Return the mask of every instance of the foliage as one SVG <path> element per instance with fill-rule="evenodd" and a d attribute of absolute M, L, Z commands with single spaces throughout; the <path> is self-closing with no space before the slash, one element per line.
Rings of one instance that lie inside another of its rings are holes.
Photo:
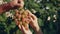
<path fill-rule="evenodd" d="M 37 16 L 39 25 L 41 28 L 42 31 L 44 34 L 60 34 L 58 33 L 58 30 L 60 28 L 59 26 L 60 18 L 59 17 L 60 17 L 60 5 L 59 5 L 60 0 L 24 0 L 25 1 L 25 6 L 24 6 L 24 9 L 29 9 L 33 14 Z M 5 16 L 5 13 L 1 15 L 0 15 L 0 34 L 18 34 L 22 32 L 18 29 L 18 27 L 16 26 L 15 22 L 12 19 L 11 17 L 7 17 Z M 31 30 L 33 33 L 35 33 L 32 28 L 30 27 Z M 10 11 L 11 13 L 15 13 L 13 11 Z M 10 0 L 4 0 L 9 2 Z M 55 18 L 54 15 L 55 15 Z M 49 17 L 50 17 L 50 20 Z M 32 9 L 34 9 L 32 10 Z M 48 19 L 49 19 L 49 20 Z M 55 21 L 54 21 L 55 20 Z M 59 27 L 59 28 L 58 27 Z"/>

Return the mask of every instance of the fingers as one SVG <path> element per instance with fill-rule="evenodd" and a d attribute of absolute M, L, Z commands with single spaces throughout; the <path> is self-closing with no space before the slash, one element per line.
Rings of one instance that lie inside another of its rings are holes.
<path fill-rule="evenodd" d="M 24 30 L 25 32 L 25 29 L 23 25 L 21 26 L 21 30 Z"/>
<path fill-rule="evenodd" d="M 34 17 L 32 13 L 28 10 L 26 10 L 29 14 L 30 19 L 32 17 L 34 20 Z"/>
<path fill-rule="evenodd" d="M 28 24 L 24 25 L 21 25 L 21 21 L 20 24 L 18 26 L 20 30 L 24 31 L 29 29 L 29 25 Z"/>
<path fill-rule="evenodd" d="M 37 17 L 35 15 L 31 14 L 31 17 L 34 19 L 32 20 L 37 20 Z"/>
<path fill-rule="evenodd" d="M 26 10 L 30 16 L 32 13 L 28 10 Z"/>
<path fill-rule="evenodd" d="M 36 19 L 37 21 L 37 17 L 28 10 L 26 10 L 29 14 L 30 18 L 31 16 L 34 21 Z"/>
<path fill-rule="evenodd" d="M 33 21 L 32 17 L 29 17 L 30 21 L 32 22 Z"/>
<path fill-rule="evenodd" d="M 26 19 L 26 23 L 29 24 L 30 20 L 31 19 Z"/>
<path fill-rule="evenodd" d="M 18 26 L 21 31 L 21 25 L 18 25 Z"/>
<path fill-rule="evenodd" d="M 26 27 L 25 28 L 22 24 L 21 29 L 21 30 L 25 31 L 25 32 L 29 30 L 29 28 L 28 23 Z"/>
<path fill-rule="evenodd" d="M 19 25 L 19 23 L 17 19 L 15 19 L 16 25 Z"/>

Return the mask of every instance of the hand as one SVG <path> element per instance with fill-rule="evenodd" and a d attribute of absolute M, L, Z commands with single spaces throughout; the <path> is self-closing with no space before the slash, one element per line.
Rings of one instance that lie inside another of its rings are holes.
<path fill-rule="evenodd" d="M 31 27 L 35 30 L 36 34 L 43 34 L 38 24 L 37 17 L 29 11 L 27 10 L 29 13 L 29 17 L 30 23 L 29 23 Z"/>
<path fill-rule="evenodd" d="M 32 28 L 36 30 L 40 29 L 39 28 L 38 21 L 37 22 L 37 17 L 28 10 L 27 10 L 29 14 L 29 17 L 30 23 L 29 23 Z"/>
<path fill-rule="evenodd" d="M 18 21 L 16 20 L 18 19 L 15 20 L 17 25 L 22 32 L 22 34 L 32 34 L 32 33 L 29 28 L 29 26 L 30 25 L 26 24 L 27 26 L 26 27 L 22 25 L 20 25 Z"/>
<path fill-rule="evenodd" d="M 16 6 L 19 7 L 23 7 L 24 5 L 24 1 L 22 0 L 12 0 L 10 4 L 11 4 L 12 7 Z"/>
<path fill-rule="evenodd" d="M 29 26 L 27 31 L 23 25 L 21 27 L 20 25 L 18 26 L 20 30 L 21 30 L 23 34 L 32 34 L 31 30 L 30 32 Z"/>
<path fill-rule="evenodd" d="M 23 33 L 28 34 L 30 33 L 31 34 L 31 31 L 29 30 L 29 26 L 27 25 L 30 24 L 31 27 L 35 30 L 36 34 L 42 34 L 42 31 L 40 29 L 38 24 L 37 17 L 31 13 L 29 10 L 26 10 L 28 12 L 28 18 L 26 20 L 24 19 L 28 24 L 26 24 L 27 26 L 26 27 L 27 27 L 27 31 L 23 25 L 21 26 L 21 25 L 19 25 L 19 22 L 17 20 L 15 20 L 18 25 L 19 29 L 21 29 L 21 30 Z M 29 33 L 28 33 L 29 32 Z"/>
<path fill-rule="evenodd" d="M 16 17 L 15 19 L 16 24 L 22 32 L 24 34 L 32 34 L 32 33 L 29 28 L 29 23 L 28 25 L 29 21 L 26 21 L 29 19 L 24 19 L 26 23 L 25 27 L 23 24 L 20 24 L 24 22 L 19 21 Z M 19 15 L 22 15 L 17 13 L 20 11 L 16 10 L 14 11 L 16 11 L 16 15 L 14 16 L 18 16 L 19 20 L 21 16 Z M 19 18 L 19 16 L 20 16 L 20 17 Z"/>

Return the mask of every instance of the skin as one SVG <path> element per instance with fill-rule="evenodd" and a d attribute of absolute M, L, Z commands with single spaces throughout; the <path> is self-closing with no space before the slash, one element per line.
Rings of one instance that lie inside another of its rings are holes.
<path fill-rule="evenodd" d="M 30 26 L 35 30 L 36 34 L 43 34 L 38 24 L 37 17 L 33 14 L 30 12 L 30 17 L 29 17 L 31 21 L 30 22 Z"/>
<path fill-rule="evenodd" d="M 0 14 L 1 14 L 7 11 L 12 9 L 17 9 L 19 7 L 20 8 L 21 7 L 22 9 L 24 5 L 24 1 L 22 0 L 14 0 L 10 2 L 2 5 L 0 5 Z M 29 23 L 31 27 L 35 30 L 36 34 L 42 34 L 42 33 L 40 29 L 38 24 L 37 17 L 34 15 L 29 11 L 28 12 L 30 16 L 29 19 L 26 19 L 27 22 L 28 23 Z M 29 26 L 27 23 L 27 26 L 28 30 L 27 31 L 23 25 L 21 26 L 22 25 L 18 25 L 18 20 L 17 23 L 16 23 L 21 31 L 22 31 L 22 34 L 32 34 L 32 33 L 29 28 Z M 15 22 L 17 20 L 16 18 Z M 29 21 L 27 21 L 27 20 L 28 20 Z M 16 7 L 17 7 L 17 8 L 16 8 Z"/>
<path fill-rule="evenodd" d="M 37 17 L 28 10 L 27 10 L 29 14 L 29 18 L 28 16 L 29 19 L 26 18 L 25 21 L 28 23 L 26 27 L 29 29 L 27 31 L 23 25 L 21 26 L 22 25 L 18 25 L 19 29 L 21 30 L 23 34 L 32 34 L 32 33 L 29 28 L 29 25 L 35 30 L 36 34 L 43 34 L 38 24 Z M 19 24 L 19 22 L 16 22 L 16 24 Z M 18 10 L 17 9 L 17 11 L 18 11 Z M 16 21 L 17 21 L 17 20 L 16 19 Z"/>
<path fill-rule="evenodd" d="M 24 6 L 24 4 L 23 0 L 14 0 L 10 2 L 2 5 L 0 5 L 0 14 L 1 14 L 11 9 L 15 9 L 19 7 L 19 8 Z"/>
<path fill-rule="evenodd" d="M 22 26 L 18 25 L 19 28 L 22 32 L 22 34 L 32 34 L 32 33 L 29 28 L 28 23 L 27 26 L 28 30 L 27 31 L 23 25 Z"/>

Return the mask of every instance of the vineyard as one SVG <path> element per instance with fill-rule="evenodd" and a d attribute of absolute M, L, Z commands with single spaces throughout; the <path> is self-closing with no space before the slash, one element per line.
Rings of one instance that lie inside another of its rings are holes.
<path fill-rule="evenodd" d="M 44 34 L 59 34 L 60 30 L 60 26 L 59 28 L 60 24 L 60 0 L 24 0 L 24 4 L 25 3 L 23 10 L 24 9 L 30 10 L 33 14 L 37 16 L 38 20 L 39 27 L 40 27 L 43 33 Z M 15 12 L 14 10 L 9 10 L 9 12 L 6 12 L 0 15 L 0 34 L 21 34 L 21 32 L 17 26 L 14 20 L 13 21 L 14 17 L 13 19 L 14 16 L 12 16 L 16 13 Z M 0 5 L 6 3 L 10 2 L 12 0 L 0 0 Z M 35 34 L 35 31 L 30 27 L 29 26 L 30 30 L 34 33 L 32 34 Z"/>

